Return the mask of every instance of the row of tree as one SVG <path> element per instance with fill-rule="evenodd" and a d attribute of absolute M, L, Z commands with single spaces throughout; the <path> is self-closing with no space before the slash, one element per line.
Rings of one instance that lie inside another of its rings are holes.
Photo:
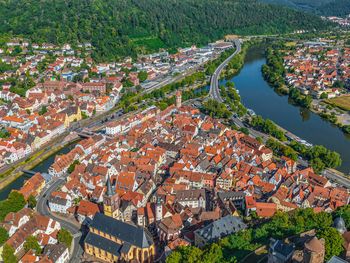
<path fill-rule="evenodd" d="M 253 116 L 250 122 L 250 126 L 251 125 L 258 130 L 259 130 L 276 138 L 281 141 L 286 141 L 287 139 L 285 136 L 284 131 L 281 130 L 274 122 L 269 119 L 264 119 L 262 116 L 258 115 L 257 116 Z"/>

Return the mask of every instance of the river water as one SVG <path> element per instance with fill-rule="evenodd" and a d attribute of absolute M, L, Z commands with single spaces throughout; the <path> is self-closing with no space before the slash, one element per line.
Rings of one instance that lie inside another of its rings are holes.
<path fill-rule="evenodd" d="M 231 79 L 235 84 L 235 86 L 239 91 L 243 104 L 248 108 L 252 109 L 257 114 L 270 119 L 282 127 L 303 139 L 315 145 L 323 145 L 329 149 L 333 150 L 339 153 L 343 161 L 342 166 L 337 169 L 345 173 L 350 173 L 350 137 L 346 135 L 338 128 L 307 109 L 296 106 L 288 101 L 288 96 L 282 96 L 276 93 L 268 84 L 264 79 L 261 73 L 261 67 L 266 61 L 263 47 L 252 47 L 247 54 L 245 64 L 240 73 Z"/>
<path fill-rule="evenodd" d="M 66 146 L 56 153 L 52 155 L 36 166 L 32 169 L 32 170 L 36 172 L 47 173 L 49 168 L 54 161 L 57 154 L 63 154 L 67 153 L 72 149 L 75 147 L 76 143 L 72 143 L 72 144 Z M 30 178 L 30 175 L 28 175 L 24 174 L 24 175 L 19 177 L 11 183 L 4 188 L 0 190 L 0 201 L 6 199 L 9 193 L 13 190 L 18 190 L 23 186 L 24 182 Z"/>

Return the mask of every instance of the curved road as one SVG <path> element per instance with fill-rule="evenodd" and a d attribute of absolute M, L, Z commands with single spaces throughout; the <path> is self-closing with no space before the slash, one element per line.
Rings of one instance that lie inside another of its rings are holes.
<path fill-rule="evenodd" d="M 223 101 L 222 97 L 221 99 L 219 84 L 219 78 L 223 69 L 225 68 L 231 59 L 241 51 L 241 45 L 239 40 L 235 40 L 233 44 L 237 47 L 236 48 L 235 52 L 226 59 L 215 71 L 211 78 L 210 89 L 210 90 L 209 94 L 212 99 L 217 100 L 217 101 L 222 103 Z"/>
<path fill-rule="evenodd" d="M 61 224 L 61 227 L 71 232 L 73 236 L 73 250 L 71 254 L 71 258 L 70 262 L 80 262 L 80 258 L 83 252 L 82 248 L 80 244 L 82 234 L 80 228 L 75 224 L 69 221 L 68 218 L 66 221 L 64 218 L 58 217 L 52 214 L 49 209 L 48 204 L 48 198 L 52 192 L 57 190 L 61 186 L 65 183 L 65 178 L 61 178 L 57 179 L 53 179 L 44 190 L 41 194 L 38 201 L 37 205 L 37 209 L 38 213 L 43 214 L 41 215 L 47 216 L 57 221 Z"/>

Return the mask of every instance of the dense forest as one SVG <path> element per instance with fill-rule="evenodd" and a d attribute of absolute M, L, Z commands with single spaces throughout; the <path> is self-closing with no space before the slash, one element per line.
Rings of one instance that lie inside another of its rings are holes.
<path fill-rule="evenodd" d="M 266 3 L 282 5 L 301 10 L 311 12 L 315 14 L 326 16 L 345 16 L 350 14 L 350 0 L 260 0 Z"/>
<path fill-rule="evenodd" d="M 234 33 L 239 34 L 259 34 L 291 32 L 297 29 L 324 29 L 330 25 L 316 16 L 284 7 L 263 3 L 257 0 L 117 0 L 77 0 L 73 1 L 33 0 L 9 0 L 0 2 L 0 33 L 28 36 L 37 42 L 65 43 L 91 42 L 95 48 L 94 56 L 98 59 L 113 59 L 119 56 L 134 55 L 140 52 L 153 51 L 163 47 L 169 48 L 194 44 L 204 44 L 210 41 L 221 38 L 226 34 Z"/>

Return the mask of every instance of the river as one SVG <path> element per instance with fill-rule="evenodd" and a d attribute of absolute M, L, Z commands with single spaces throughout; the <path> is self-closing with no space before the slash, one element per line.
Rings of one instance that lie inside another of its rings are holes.
<path fill-rule="evenodd" d="M 36 172 L 47 173 L 49 168 L 54 161 L 56 155 L 59 154 L 64 154 L 68 153 L 71 149 L 73 149 L 77 142 L 75 142 L 61 149 L 61 150 L 54 154 L 50 156 L 42 162 L 33 168 L 32 170 Z M 26 180 L 30 178 L 30 175 L 25 174 L 21 176 L 2 189 L 0 191 L 0 201 L 6 199 L 9 193 L 13 190 L 19 190 L 23 185 Z"/>
<path fill-rule="evenodd" d="M 261 71 L 261 67 L 266 61 L 263 47 L 252 47 L 248 52 L 245 60 L 245 64 L 239 74 L 231 79 L 239 91 L 243 103 L 246 107 L 254 110 L 257 114 L 270 119 L 282 127 L 303 139 L 315 145 L 323 145 L 329 149 L 336 151 L 341 155 L 342 160 L 342 164 L 338 169 L 346 174 L 350 172 L 350 137 L 345 135 L 340 129 L 324 120 L 316 114 L 304 108 L 291 104 L 288 100 L 288 96 L 281 96 L 274 91 L 263 78 Z M 225 80 L 220 83 L 224 84 Z"/>

